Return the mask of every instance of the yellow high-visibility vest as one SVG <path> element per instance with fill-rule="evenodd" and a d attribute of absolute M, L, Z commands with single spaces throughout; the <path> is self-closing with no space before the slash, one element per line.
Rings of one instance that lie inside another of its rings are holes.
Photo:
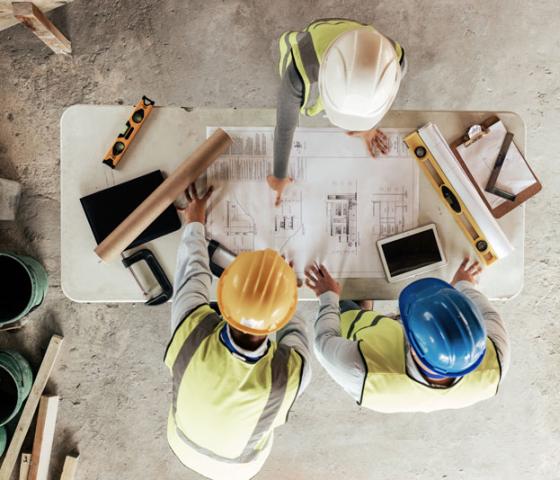
<path fill-rule="evenodd" d="M 368 28 L 375 31 L 374 27 L 351 20 L 343 19 L 326 19 L 313 22 L 305 28 L 303 32 L 289 31 L 282 34 L 279 41 L 280 56 L 279 69 L 280 76 L 282 76 L 292 61 L 303 81 L 304 87 L 304 98 L 300 111 L 303 115 L 310 116 L 318 115 L 324 109 L 318 86 L 319 69 L 327 49 L 332 42 L 342 33 L 360 28 Z M 403 59 L 404 52 L 399 43 L 393 42 L 400 64 Z"/>
<path fill-rule="evenodd" d="M 341 314 L 341 335 L 351 340 L 356 340 L 367 371 L 364 381 L 361 398 L 359 404 L 370 409 L 384 413 L 407 412 L 429 412 L 437 410 L 463 408 L 496 395 L 501 374 L 499 362 L 494 345 L 487 337 L 485 357 L 477 369 L 463 377 L 451 387 L 445 388 L 430 387 L 411 378 L 406 371 L 406 346 L 404 332 L 398 321 L 370 311 L 353 310 Z"/>
<path fill-rule="evenodd" d="M 232 464 L 245 464 L 255 461 L 269 445 L 273 430 L 284 423 L 299 389 L 303 363 L 302 357 L 293 349 L 271 342 L 266 354 L 254 364 L 246 362 L 232 354 L 219 338 L 225 322 L 209 305 L 203 305 L 190 314 L 176 330 L 166 352 L 165 361 L 173 376 L 173 402 L 169 414 L 167 435 L 170 446 L 181 461 L 187 466 L 193 451 L 215 461 Z"/>

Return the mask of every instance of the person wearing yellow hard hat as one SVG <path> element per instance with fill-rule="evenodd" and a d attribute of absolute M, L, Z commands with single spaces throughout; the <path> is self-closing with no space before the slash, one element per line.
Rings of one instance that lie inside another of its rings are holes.
<path fill-rule="evenodd" d="M 450 283 L 434 278 L 423 278 L 410 283 L 399 295 L 400 317 L 393 318 L 373 311 L 363 309 L 352 301 L 339 301 L 340 285 L 323 265 L 313 265 L 306 270 L 306 283 L 319 296 L 320 308 L 315 324 L 314 345 L 318 360 L 334 380 L 361 406 L 383 413 L 408 412 L 430 412 L 438 410 L 463 408 L 493 397 L 507 372 L 510 361 L 510 349 L 508 335 L 502 318 L 486 298 L 475 286 L 482 269 L 477 262 L 470 264 L 468 258 L 463 261 Z"/>
<path fill-rule="evenodd" d="M 388 153 L 388 139 L 381 131 L 375 128 L 390 108 L 398 92 L 401 80 L 406 72 L 407 64 L 404 51 L 400 44 L 384 36 L 371 26 L 347 19 L 315 20 L 301 32 L 285 32 L 279 39 L 280 56 L 279 71 L 282 81 L 277 100 L 277 121 L 274 136 L 274 174 L 267 177 L 267 182 L 276 193 L 276 205 L 280 204 L 283 191 L 293 180 L 288 173 L 289 158 L 295 129 L 300 115 L 313 116 L 323 112 L 332 124 L 348 131 L 349 135 L 362 137 L 370 154 L 375 157 L 377 152 Z"/>
<path fill-rule="evenodd" d="M 209 291 L 212 279 L 209 263 L 208 244 L 205 238 L 206 204 L 212 193 L 211 186 L 203 197 L 199 195 L 192 184 L 187 191 L 188 206 L 180 211 L 186 224 L 178 251 L 172 310 L 172 337 L 165 355 L 165 363 L 173 377 L 173 399 L 168 418 L 167 438 L 172 450 L 184 465 L 211 479 L 245 480 L 251 478 L 260 471 L 271 450 L 275 428 L 285 423 L 292 405 L 309 384 L 311 373 L 308 335 L 305 322 L 296 314 L 297 298 L 297 280 L 294 270 L 277 252 L 270 250 L 240 253 L 221 275 L 217 287 L 219 313 L 209 304 Z M 276 340 L 268 338 L 276 331 Z"/>

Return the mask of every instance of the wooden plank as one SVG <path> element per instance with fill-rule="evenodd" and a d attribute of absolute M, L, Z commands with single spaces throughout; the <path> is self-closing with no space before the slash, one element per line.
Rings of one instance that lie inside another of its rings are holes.
<path fill-rule="evenodd" d="M 10 480 L 11 475 L 18 459 L 19 453 L 33 419 L 36 410 L 43 392 L 56 362 L 59 356 L 63 342 L 63 337 L 54 334 L 51 339 L 29 395 L 23 409 L 15 431 L 3 461 L 0 471 L 0 480 Z"/>
<path fill-rule="evenodd" d="M 0 31 L 20 23 L 14 16 L 13 13 L 12 0 L 0 0 Z M 44 13 L 48 12 L 59 7 L 69 4 L 73 0 L 34 0 L 33 2 L 37 8 L 38 8 Z"/>
<path fill-rule="evenodd" d="M 65 461 L 62 474 L 60 480 L 75 480 L 78 464 L 79 459 L 79 455 L 73 456 L 75 455 L 68 455 Z"/>
<path fill-rule="evenodd" d="M 29 472 L 28 480 L 47 480 L 53 443 L 59 404 L 59 396 L 42 396 L 40 402 L 36 425 L 31 464 Z"/>
<path fill-rule="evenodd" d="M 29 29 L 50 48 L 57 54 L 71 54 L 71 43 L 42 12 L 31 2 L 12 2 L 14 16 Z"/>
<path fill-rule="evenodd" d="M 23 453 L 21 456 L 20 468 L 19 475 L 19 480 L 28 480 L 28 476 L 31 462 L 31 457 L 32 457 L 31 453 Z"/>

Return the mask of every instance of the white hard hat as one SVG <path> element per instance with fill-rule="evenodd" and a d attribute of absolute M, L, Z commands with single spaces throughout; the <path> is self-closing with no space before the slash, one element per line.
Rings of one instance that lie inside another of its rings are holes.
<path fill-rule="evenodd" d="M 346 130 L 369 130 L 377 124 L 391 107 L 398 91 L 401 79 L 401 70 L 395 48 L 389 39 L 371 28 L 360 28 L 343 33 L 332 42 L 325 53 L 319 72 L 319 87 L 326 115 L 333 124 Z"/>

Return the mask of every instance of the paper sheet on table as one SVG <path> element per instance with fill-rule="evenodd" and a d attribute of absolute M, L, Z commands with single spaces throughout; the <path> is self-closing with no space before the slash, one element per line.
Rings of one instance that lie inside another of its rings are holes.
<path fill-rule="evenodd" d="M 494 208 L 509 200 L 485 191 L 485 188 L 495 163 L 507 131 L 503 123 L 499 121 L 489 127 L 489 133 L 467 147 L 464 143 L 456 148 L 458 152 L 484 194 L 491 207 Z M 496 184 L 498 188 L 512 193 L 517 194 L 536 182 L 535 178 L 515 144 L 515 139 L 510 146 Z"/>
<path fill-rule="evenodd" d="M 266 248 L 276 249 L 293 261 L 297 272 L 301 274 L 306 265 L 314 261 L 323 262 L 338 278 L 357 277 L 384 277 L 376 245 L 377 239 L 416 227 L 418 222 L 418 169 L 402 140 L 414 128 L 400 129 L 383 129 L 390 141 L 390 152 L 372 160 L 361 138 L 350 137 L 337 128 L 300 128 L 295 131 L 291 155 L 289 175 L 294 178 L 294 183 L 285 190 L 281 206 L 274 207 L 275 194 L 266 183 L 266 176 L 272 173 L 273 128 L 258 128 L 222 127 L 233 139 L 233 146 L 207 170 L 206 180 L 216 188 L 207 223 L 207 234 L 235 252 Z M 207 127 L 207 135 L 211 134 L 216 127 Z"/>

